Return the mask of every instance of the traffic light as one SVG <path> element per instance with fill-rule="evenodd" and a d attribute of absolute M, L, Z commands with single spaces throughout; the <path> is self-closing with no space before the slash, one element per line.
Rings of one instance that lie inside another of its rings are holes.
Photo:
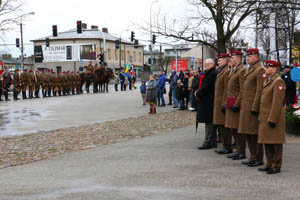
<path fill-rule="evenodd" d="M 120 48 L 120 40 L 116 40 L 115 43 L 115 48 L 118 49 Z"/>
<path fill-rule="evenodd" d="M 138 40 L 135 40 L 134 43 L 134 48 L 138 48 Z"/>
<path fill-rule="evenodd" d="M 131 41 L 132 43 L 135 39 L 135 35 L 134 31 L 131 31 Z"/>
<path fill-rule="evenodd" d="M 77 33 L 82 33 L 82 22 L 81 21 L 77 21 Z"/>
<path fill-rule="evenodd" d="M 57 25 L 53 25 L 52 27 L 53 37 L 57 37 L 58 33 L 57 35 Z"/>
<path fill-rule="evenodd" d="M 50 46 L 50 42 L 49 38 L 46 38 L 46 47 L 49 47 Z"/>
<path fill-rule="evenodd" d="M 19 48 L 20 46 L 20 39 L 18 38 L 16 38 L 16 47 Z"/>
<path fill-rule="evenodd" d="M 157 35 L 153 34 L 152 39 L 152 44 L 155 44 L 156 42 L 156 36 Z"/>

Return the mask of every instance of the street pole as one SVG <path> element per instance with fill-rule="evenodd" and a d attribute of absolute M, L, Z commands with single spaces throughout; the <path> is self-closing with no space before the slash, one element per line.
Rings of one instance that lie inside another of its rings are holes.
<path fill-rule="evenodd" d="M 156 0 L 152 2 L 150 6 L 150 44 L 151 48 L 150 49 L 151 61 L 151 65 L 153 65 L 153 56 L 152 51 L 153 47 L 152 38 L 152 6 L 153 4 L 158 2 L 158 0 Z"/>
<path fill-rule="evenodd" d="M 100 31 L 102 35 L 104 46 L 103 57 L 104 55 L 104 62 L 105 64 L 107 59 L 106 58 L 106 52 L 105 54 L 106 50 L 106 39 L 103 32 L 101 31 Z"/>
<path fill-rule="evenodd" d="M 122 47 L 121 49 L 122 45 L 122 38 L 121 40 L 122 37 L 121 36 L 123 32 L 128 31 L 130 30 L 128 29 L 125 30 L 121 31 L 120 34 L 120 51 L 119 49 L 120 52 L 119 53 L 120 57 L 119 55 L 119 60 L 120 70 L 122 68 L 121 57 L 122 57 L 121 52 Z M 125 42 L 124 44 L 124 53 L 125 51 Z M 125 61 L 125 53 L 124 55 L 124 63 Z"/>
<path fill-rule="evenodd" d="M 23 29 L 22 20 L 22 16 L 21 19 L 20 27 L 21 37 L 21 66 L 23 72 L 24 70 L 24 53 L 23 38 Z"/>
<path fill-rule="evenodd" d="M 31 13 L 26 13 L 20 16 L 21 21 L 20 24 L 21 41 L 21 66 L 23 72 L 24 70 L 24 50 L 23 35 L 23 27 L 22 18 L 27 15 L 32 15 L 36 14 L 33 12 L 29 12 Z"/>

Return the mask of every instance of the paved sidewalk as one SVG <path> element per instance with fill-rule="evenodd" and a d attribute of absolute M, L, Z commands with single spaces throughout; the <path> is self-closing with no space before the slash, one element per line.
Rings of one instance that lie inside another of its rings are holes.
<path fill-rule="evenodd" d="M 93 200 L 97 199 L 106 200 L 151 200 L 203 200 L 229 199 L 234 200 L 243 199 L 256 200 L 260 199 L 271 200 L 283 199 L 288 200 L 298 200 L 300 196 L 299 184 L 300 176 L 299 168 L 300 164 L 299 154 L 300 148 L 299 144 L 289 144 L 284 146 L 284 162 L 281 174 L 269 175 L 259 172 L 254 168 L 249 168 L 241 165 L 239 161 L 233 161 L 223 156 L 215 154 L 213 150 L 201 151 L 197 150 L 203 139 L 203 126 L 199 127 L 198 134 L 194 134 L 194 127 L 189 126 L 184 128 L 175 130 L 168 133 L 152 135 L 144 138 L 129 140 L 84 151 L 67 154 L 39 162 L 0 170 L 0 200 Z"/>

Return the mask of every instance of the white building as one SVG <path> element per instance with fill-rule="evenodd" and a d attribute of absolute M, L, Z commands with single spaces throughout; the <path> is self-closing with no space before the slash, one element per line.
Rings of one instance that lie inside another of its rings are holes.
<path fill-rule="evenodd" d="M 144 47 L 140 44 L 136 49 L 133 43 L 123 40 L 121 42 L 121 48 L 116 49 L 115 41 L 121 39 L 108 33 L 107 29 L 98 30 L 98 26 L 94 26 L 90 29 L 86 29 L 86 24 L 81 33 L 77 33 L 76 29 L 64 32 L 60 32 L 57 37 L 50 36 L 32 40 L 34 44 L 35 69 L 52 69 L 57 72 L 66 70 L 75 71 L 79 70 L 84 72 L 84 68 L 88 65 L 90 61 L 94 64 L 99 63 L 99 54 L 105 52 L 105 61 L 108 67 L 116 69 L 125 66 L 125 64 L 132 64 L 136 67 L 143 67 L 144 60 L 143 51 Z M 50 47 L 46 47 L 46 38 L 49 38 Z"/>

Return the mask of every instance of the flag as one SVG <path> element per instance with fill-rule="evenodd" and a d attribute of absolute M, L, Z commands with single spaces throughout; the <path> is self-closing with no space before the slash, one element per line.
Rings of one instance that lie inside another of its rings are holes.
<path fill-rule="evenodd" d="M 134 74 L 133 64 L 132 66 L 131 64 L 130 76 L 132 77 Z"/>
<path fill-rule="evenodd" d="M 125 67 L 125 73 L 129 72 L 130 70 L 131 65 L 130 64 L 126 64 Z"/>

